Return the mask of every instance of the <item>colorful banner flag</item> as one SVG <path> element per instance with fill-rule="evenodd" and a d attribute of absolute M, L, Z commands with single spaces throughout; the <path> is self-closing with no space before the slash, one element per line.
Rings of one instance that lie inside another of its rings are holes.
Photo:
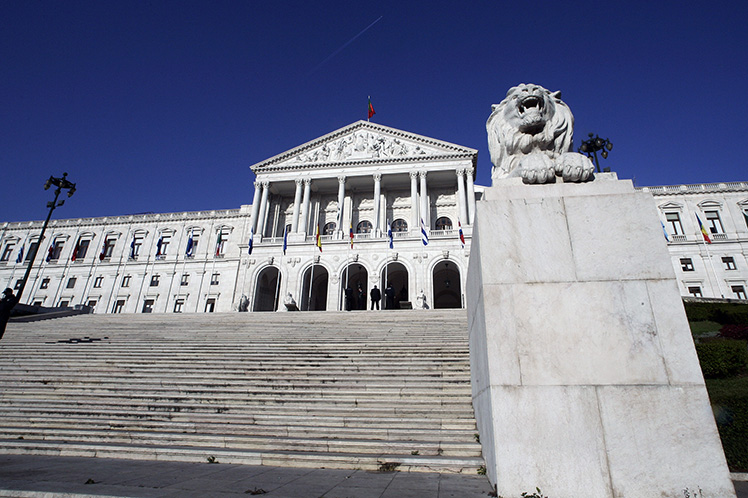
<path fill-rule="evenodd" d="M 193 232 L 191 231 L 188 239 L 185 251 L 185 256 L 188 257 L 192 257 L 193 255 L 193 247 L 194 243 L 193 236 Z"/>
<path fill-rule="evenodd" d="M 703 225 L 700 219 L 696 213 L 696 216 L 702 236 L 704 240 L 705 241 L 710 244 L 712 243 L 707 231 Z"/>
<path fill-rule="evenodd" d="M 424 218 L 421 218 L 420 223 L 421 227 L 422 241 L 424 246 L 428 245 L 429 241 L 425 226 L 423 219 Z"/>
<path fill-rule="evenodd" d="M 102 245 L 102 249 L 99 255 L 99 260 L 102 261 L 104 260 L 106 256 L 107 244 L 107 240 L 105 239 Z"/>
<path fill-rule="evenodd" d="M 223 241 L 222 236 L 222 230 L 219 230 L 218 233 L 217 242 L 216 240 L 215 256 L 220 256 L 221 254 L 222 245 Z"/>
<path fill-rule="evenodd" d="M 351 222 L 349 230 L 350 244 L 351 249 L 353 248 L 354 234 L 352 226 L 352 222 Z"/>
<path fill-rule="evenodd" d="M 77 258 L 80 246 L 80 240 L 78 240 L 78 242 L 76 244 L 71 257 L 71 261 L 75 261 Z"/>
<path fill-rule="evenodd" d="M 16 263 L 20 263 L 23 259 L 25 244 L 20 248 L 16 259 Z"/>
<path fill-rule="evenodd" d="M 316 235 L 315 244 L 319 249 L 320 252 L 322 252 L 322 248 L 320 230 L 319 222 L 316 229 Z"/>
<path fill-rule="evenodd" d="M 463 232 L 460 221 L 458 218 L 459 238 L 460 239 L 463 249 L 465 246 L 465 240 Z"/>
<path fill-rule="evenodd" d="M 370 97 L 369 95 L 368 102 L 368 115 L 367 120 L 372 118 L 371 117 L 376 113 L 373 108 Z"/>
<path fill-rule="evenodd" d="M 284 231 L 283 248 L 283 254 L 286 255 L 287 247 L 287 243 L 288 227 L 287 225 Z"/>
<path fill-rule="evenodd" d="M 129 256 L 131 260 L 135 258 L 135 237 L 134 235 L 130 246 L 131 251 Z"/>
<path fill-rule="evenodd" d="M 390 222 L 388 220 L 387 225 L 387 232 L 389 248 L 393 250 L 393 235 Z"/>
<path fill-rule="evenodd" d="M 743 211 L 744 221 L 745 219 L 746 226 L 748 226 L 748 211 Z"/>
<path fill-rule="evenodd" d="M 50 245 L 49 249 L 48 250 L 48 254 L 45 260 L 47 263 L 50 262 L 53 256 L 54 252 L 54 245 Z"/>
<path fill-rule="evenodd" d="M 252 254 L 253 246 L 253 227 L 250 232 L 250 234 L 248 244 L 248 254 L 250 255 Z"/>
<path fill-rule="evenodd" d="M 159 258 L 162 254 L 161 250 L 162 251 L 163 238 L 162 236 L 158 239 L 157 244 L 156 258 Z"/>
<path fill-rule="evenodd" d="M 671 242 L 671 240 L 663 222 L 661 221 L 662 230 L 665 238 L 667 242 Z"/>

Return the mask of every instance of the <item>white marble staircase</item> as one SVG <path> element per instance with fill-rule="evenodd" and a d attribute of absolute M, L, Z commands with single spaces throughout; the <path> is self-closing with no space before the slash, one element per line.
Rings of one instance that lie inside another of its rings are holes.
<path fill-rule="evenodd" d="M 84 315 L 32 323 L 10 323 L 0 346 L 0 452 L 186 461 L 208 461 L 300 467 L 382 469 L 475 473 L 483 463 L 472 408 L 466 318 L 464 310 L 411 311 L 283 313 Z"/>

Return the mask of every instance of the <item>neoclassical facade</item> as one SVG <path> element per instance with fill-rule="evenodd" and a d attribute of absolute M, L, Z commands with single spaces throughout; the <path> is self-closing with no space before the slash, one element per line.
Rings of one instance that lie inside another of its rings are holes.
<path fill-rule="evenodd" d="M 359 121 L 250 167 L 256 176 L 252 203 L 238 209 L 54 220 L 40 243 L 41 221 L 3 223 L 0 235 L 0 286 L 15 288 L 24 274 L 33 245 L 40 247 L 22 302 L 50 307 L 88 305 L 98 313 L 253 311 L 285 311 L 289 294 L 300 310 L 344 310 L 347 287 L 351 309 L 368 307 L 370 289 L 391 287 L 395 307 L 464 308 L 464 292 L 476 200 L 480 200 L 484 188 L 474 185 L 477 150 L 364 121 Z M 746 299 L 748 276 L 748 182 L 642 188 L 652 193 L 666 234 L 682 295 Z M 697 214 L 710 236 L 710 244 L 705 243 L 698 226 Z"/>

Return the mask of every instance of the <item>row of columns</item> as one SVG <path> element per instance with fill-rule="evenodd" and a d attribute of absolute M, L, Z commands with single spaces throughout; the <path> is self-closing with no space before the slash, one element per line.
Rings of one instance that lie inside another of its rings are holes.
<path fill-rule="evenodd" d="M 421 217 L 426 225 L 430 224 L 429 215 L 429 208 L 426 171 L 410 171 L 411 207 L 411 229 L 419 230 Z M 458 202 L 460 217 L 460 221 L 466 221 L 472 225 L 475 213 L 475 197 L 473 177 L 474 168 L 456 169 Z M 291 233 L 297 232 L 306 233 L 310 201 L 311 178 L 297 178 L 294 198 Z M 254 182 L 255 191 L 252 208 L 251 229 L 252 233 L 262 235 L 267 222 L 268 209 L 269 181 Z M 381 173 L 377 172 L 373 174 L 374 186 L 374 215 L 373 232 L 378 233 L 380 220 Z M 338 204 L 336 222 L 337 230 L 343 230 L 343 216 L 344 210 L 346 177 L 342 174 L 338 179 Z M 419 177 L 420 179 L 420 206 L 419 201 Z"/>

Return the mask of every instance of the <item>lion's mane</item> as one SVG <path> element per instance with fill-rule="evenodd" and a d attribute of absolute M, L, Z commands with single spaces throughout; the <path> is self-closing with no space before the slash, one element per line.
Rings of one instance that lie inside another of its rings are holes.
<path fill-rule="evenodd" d="M 492 112 L 486 123 L 490 156 L 494 167 L 492 174 L 492 180 L 516 175 L 521 157 L 532 152 L 544 152 L 553 160 L 557 159 L 562 153 L 571 151 L 573 142 L 573 116 L 569 108 L 560 98 L 560 92 L 552 92 L 537 85 L 523 85 L 510 88 L 503 102 L 492 106 Z M 534 87 L 541 91 L 547 111 L 548 117 L 542 130 L 533 134 L 521 131 L 514 121 L 506 118 L 508 105 L 515 105 L 516 98 L 524 87 Z"/>

